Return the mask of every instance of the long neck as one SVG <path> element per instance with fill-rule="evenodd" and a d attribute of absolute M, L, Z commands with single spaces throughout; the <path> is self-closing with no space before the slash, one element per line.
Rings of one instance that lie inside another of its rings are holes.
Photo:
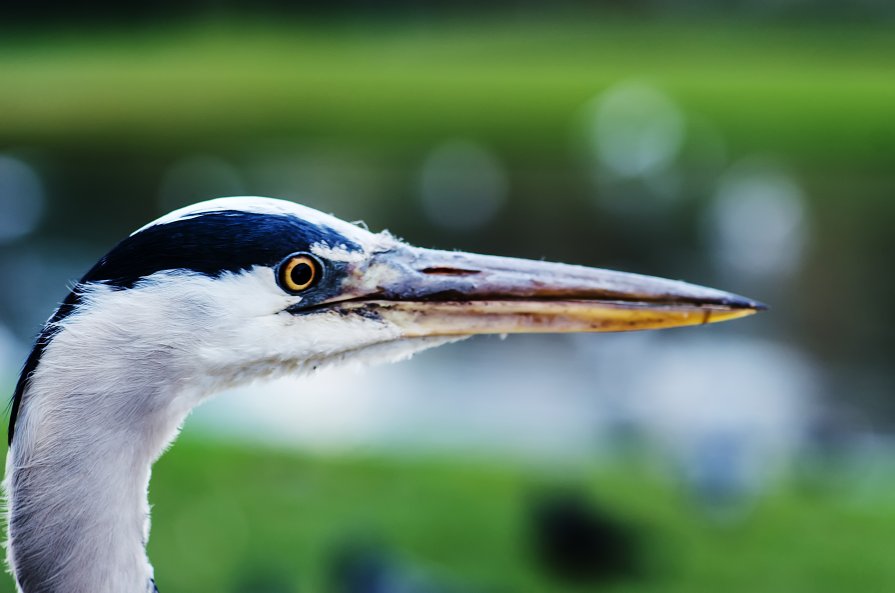
<path fill-rule="evenodd" d="M 8 559 L 21 593 L 49 593 L 79 591 L 98 593 L 145 593 L 151 590 L 152 568 L 144 552 L 149 530 L 147 491 L 152 463 L 174 437 L 191 404 L 178 405 L 174 385 L 161 354 L 120 349 L 92 360 L 76 353 L 85 351 L 57 338 L 48 348 L 31 381 L 19 412 L 14 441 L 8 454 L 5 485 L 8 509 Z M 127 380 L 114 380 L 116 367 L 128 369 Z"/>
<path fill-rule="evenodd" d="M 22 593 L 47 593 L 61 591 L 146 592 L 153 572 L 143 549 L 148 533 L 148 506 L 146 498 L 150 470 L 149 464 L 135 458 L 130 450 L 114 451 L 107 443 L 83 444 L 62 454 L 59 446 L 37 447 L 28 455 L 18 454 L 18 445 L 11 450 L 7 459 L 9 522 L 8 558 Z"/>

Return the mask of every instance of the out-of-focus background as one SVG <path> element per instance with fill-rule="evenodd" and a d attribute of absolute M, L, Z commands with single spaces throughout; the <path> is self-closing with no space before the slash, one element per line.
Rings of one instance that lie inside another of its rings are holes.
<path fill-rule="evenodd" d="M 716 6 L 700 0 L 608 2 L 334 2 L 230 1 L 113 3 L 45 1 L 3 4 L 0 19 L 0 375 L 9 394 L 38 327 L 78 277 L 119 238 L 170 209 L 220 195 L 264 195 L 290 199 L 397 234 L 416 244 L 572 262 L 684 279 L 748 295 L 771 304 L 771 312 L 725 325 L 654 333 L 472 340 L 426 353 L 401 365 L 259 385 L 223 395 L 192 414 L 178 443 L 156 466 L 151 492 L 154 514 L 150 551 L 161 591 L 392 593 L 644 591 L 881 591 L 895 585 L 890 549 L 895 538 L 895 328 L 891 310 L 895 297 L 895 9 L 884 1 L 741 0 Z"/>

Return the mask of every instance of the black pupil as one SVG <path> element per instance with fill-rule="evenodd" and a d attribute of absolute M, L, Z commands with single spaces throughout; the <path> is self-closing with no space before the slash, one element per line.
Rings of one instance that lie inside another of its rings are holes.
<path fill-rule="evenodd" d="M 296 286 L 304 287 L 306 285 L 313 279 L 314 274 L 314 270 L 308 263 L 302 262 L 297 264 L 291 269 L 290 276 L 292 283 Z"/>

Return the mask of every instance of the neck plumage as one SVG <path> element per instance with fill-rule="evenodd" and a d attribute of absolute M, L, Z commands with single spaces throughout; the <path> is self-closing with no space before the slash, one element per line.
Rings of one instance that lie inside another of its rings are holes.
<path fill-rule="evenodd" d="M 47 346 L 23 396 L 13 442 L 7 456 L 6 481 L 8 532 L 8 559 L 21 593 L 48 593 L 78 591 L 97 593 L 145 593 L 153 590 L 151 566 L 144 551 L 149 529 L 148 483 L 152 464 L 174 436 L 192 404 L 178 404 L 175 382 L 161 352 L 139 352 L 132 348 L 113 348 L 96 358 L 96 349 L 78 348 L 77 337 L 63 331 Z M 128 385 L 112 382 L 114 376 L 130 378 Z M 85 351 L 95 353 L 92 359 L 82 355 Z"/>
<path fill-rule="evenodd" d="M 43 443 L 17 443 L 7 456 L 8 531 L 8 559 L 22 593 L 46 593 L 67 591 L 124 592 L 146 592 L 153 572 L 145 554 L 144 543 L 148 535 L 148 505 L 146 497 L 151 464 L 136 457 L 129 446 L 115 450 L 110 442 L 90 443 L 81 441 L 78 447 L 65 450 L 56 438 Z"/>

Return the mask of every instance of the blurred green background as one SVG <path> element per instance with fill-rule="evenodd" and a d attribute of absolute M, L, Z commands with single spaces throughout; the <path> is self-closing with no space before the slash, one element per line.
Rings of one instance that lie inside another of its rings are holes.
<path fill-rule="evenodd" d="M 150 552 L 161 591 L 390 593 L 624 591 L 879 591 L 895 584 L 895 567 L 884 554 L 895 533 L 895 395 L 892 255 L 895 251 L 895 12 L 885 3 L 741 2 L 718 9 L 701 2 L 557 3 L 498 2 L 484 9 L 474 3 L 337 2 L 324 8 L 297 3 L 142 3 L 136 15 L 115 4 L 44 2 L 0 8 L 0 371 L 10 393 L 33 336 L 72 283 L 118 239 L 172 208 L 220 195 L 264 195 L 290 199 L 397 234 L 416 244 L 566 261 L 687 279 L 768 301 L 772 311 L 737 323 L 651 334 L 472 340 L 391 367 L 255 386 L 224 395 L 189 418 L 180 442 L 156 464 L 150 497 L 154 510 Z"/>

